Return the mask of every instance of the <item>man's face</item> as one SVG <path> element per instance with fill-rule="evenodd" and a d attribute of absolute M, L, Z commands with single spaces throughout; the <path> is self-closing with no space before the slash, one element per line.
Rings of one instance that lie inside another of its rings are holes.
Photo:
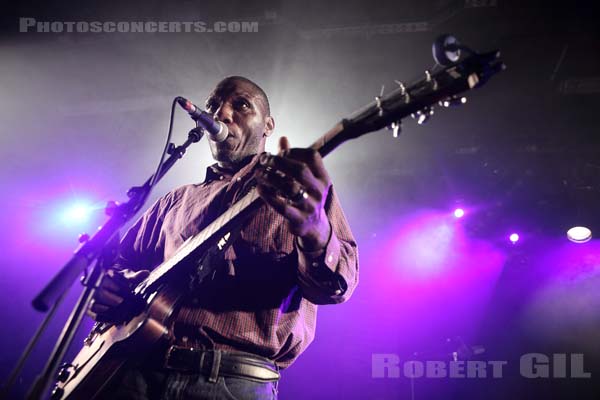
<path fill-rule="evenodd" d="M 226 124 L 229 130 L 229 135 L 225 141 L 218 143 L 209 140 L 210 149 L 214 159 L 222 166 L 226 167 L 236 163 L 248 156 L 264 151 L 266 137 L 273 131 L 273 119 L 266 114 L 266 107 L 263 99 L 258 91 L 249 83 L 237 80 L 224 80 L 218 84 L 214 91 L 210 94 L 206 101 L 206 111 L 213 114 L 215 118 Z"/>

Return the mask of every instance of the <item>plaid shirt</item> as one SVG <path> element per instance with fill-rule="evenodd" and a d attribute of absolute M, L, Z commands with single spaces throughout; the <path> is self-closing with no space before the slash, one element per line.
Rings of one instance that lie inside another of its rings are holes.
<path fill-rule="evenodd" d="M 333 188 L 331 188 L 326 204 L 326 213 L 332 228 L 332 234 L 325 249 L 315 252 L 306 252 L 301 249 L 295 236 L 289 232 L 285 219 L 265 203 L 244 224 L 239 235 L 227 249 L 208 259 L 210 263 L 217 263 L 214 276 L 192 291 L 185 298 L 172 326 L 177 344 L 198 348 L 252 353 L 273 360 L 281 369 L 289 366 L 306 348 L 314 338 L 318 304 L 342 303 L 350 297 L 358 281 L 358 256 L 356 244 Z M 135 223 L 122 239 L 118 267 L 135 270 L 152 269 L 171 256 L 186 239 L 200 231 L 244 194 L 241 189 L 251 176 L 257 156 L 233 175 L 214 166 L 208 168 L 204 183 L 183 186 L 162 197 Z"/>

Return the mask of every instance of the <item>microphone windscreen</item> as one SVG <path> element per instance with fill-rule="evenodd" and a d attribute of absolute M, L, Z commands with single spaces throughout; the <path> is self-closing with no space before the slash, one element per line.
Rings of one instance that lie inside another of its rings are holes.
<path fill-rule="evenodd" d="M 228 136 L 228 129 L 226 125 L 222 122 L 218 121 L 219 127 L 220 125 L 220 129 L 217 133 L 208 132 L 209 139 L 215 142 L 223 142 Z"/>

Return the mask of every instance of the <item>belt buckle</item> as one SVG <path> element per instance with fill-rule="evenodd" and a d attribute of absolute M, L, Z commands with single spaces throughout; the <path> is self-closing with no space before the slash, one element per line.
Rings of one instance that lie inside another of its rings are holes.
<path fill-rule="evenodd" d="M 173 359 L 174 354 L 172 353 L 175 351 L 184 350 L 189 350 L 189 348 L 183 346 L 175 345 L 171 345 L 168 349 L 165 355 L 164 362 L 163 364 L 164 368 L 174 370 L 181 370 L 181 365 L 172 365 L 171 362 Z"/>

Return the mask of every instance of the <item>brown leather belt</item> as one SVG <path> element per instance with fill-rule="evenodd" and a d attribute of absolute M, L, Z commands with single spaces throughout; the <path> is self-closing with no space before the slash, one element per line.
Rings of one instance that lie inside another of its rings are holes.
<path fill-rule="evenodd" d="M 219 376 L 238 377 L 260 382 L 274 382 L 280 380 L 280 374 L 277 366 L 266 359 L 259 357 L 243 353 L 232 353 L 215 350 L 208 350 L 194 349 L 173 345 L 168 350 L 165 358 L 164 367 L 168 369 L 195 373 L 199 373 L 208 377 L 210 382 L 216 382 Z"/>

